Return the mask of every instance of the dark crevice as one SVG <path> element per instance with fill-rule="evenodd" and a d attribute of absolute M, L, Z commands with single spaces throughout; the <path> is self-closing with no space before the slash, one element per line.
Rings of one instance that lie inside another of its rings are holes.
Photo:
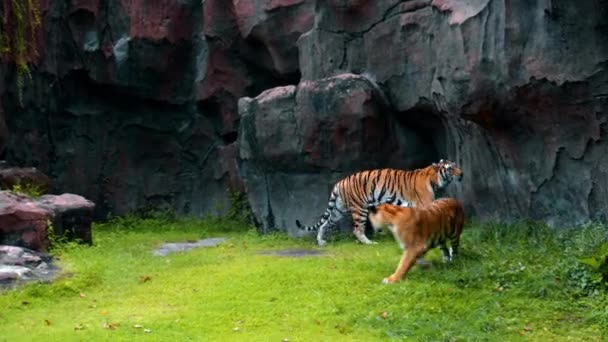
<path fill-rule="evenodd" d="M 89 28 L 94 26 L 95 18 L 94 14 L 87 10 L 83 9 L 79 9 L 69 14 L 69 21 L 76 26 L 81 27 L 85 27 Z"/>
<path fill-rule="evenodd" d="M 281 74 L 274 70 L 271 57 L 267 50 L 266 46 L 259 42 L 249 38 L 248 44 L 253 44 L 255 50 L 258 51 L 252 58 L 241 58 L 253 82 L 246 88 L 244 96 L 255 97 L 263 91 L 271 88 L 289 85 L 295 85 L 299 83 L 301 78 L 301 74 L 299 69 L 292 72 Z M 249 54 L 243 54 L 244 57 Z"/>
<path fill-rule="evenodd" d="M 264 234 L 269 233 L 271 228 L 276 227 L 275 222 L 275 218 L 273 212 L 272 206 L 270 200 L 271 193 L 269 184 L 268 180 L 268 176 L 266 172 L 264 174 L 265 189 L 267 194 L 267 215 L 266 220 L 268 229 L 264 226 L 263 231 Z"/>
<path fill-rule="evenodd" d="M 107 19 L 109 15 L 109 1 L 101 1 L 99 7 L 99 13 L 100 17 L 104 18 L 103 22 L 106 24 L 101 28 L 100 33 L 102 43 L 104 39 L 107 32 L 107 34 L 112 45 L 116 44 L 115 43 L 114 35 L 111 27 L 108 20 Z"/>
<path fill-rule="evenodd" d="M 445 159 L 449 156 L 446 146 L 447 136 L 446 138 L 447 131 L 441 115 L 432 104 L 421 101 L 416 106 L 409 110 L 398 113 L 396 117 L 398 122 L 404 126 L 411 129 L 418 134 L 420 138 L 429 149 L 428 153 L 428 160 L 422 161 L 425 163 L 435 162 L 439 159 Z"/>
<path fill-rule="evenodd" d="M 116 108 L 127 111 L 140 111 L 142 107 L 142 102 L 160 110 L 165 110 L 185 107 L 181 104 L 172 104 L 165 101 L 155 99 L 142 96 L 138 96 L 138 91 L 131 87 L 120 86 L 115 84 L 108 84 L 97 82 L 89 77 L 88 73 L 83 70 L 73 70 L 60 81 L 64 94 L 77 94 L 76 99 L 66 99 L 71 104 L 94 102 L 101 100 L 109 107 Z"/>
<path fill-rule="evenodd" d="M 340 63 L 338 67 L 338 70 L 344 70 L 346 66 L 346 64 L 348 60 L 348 45 L 353 41 L 356 39 L 351 36 L 346 36 L 343 42 L 343 48 L 342 55 Z"/>
<path fill-rule="evenodd" d="M 231 132 L 228 132 L 224 134 L 221 135 L 221 137 L 224 143 L 225 144 L 227 145 L 232 143 L 236 141 L 238 136 L 238 133 L 235 131 Z"/>
<path fill-rule="evenodd" d="M 233 100 L 231 95 L 222 90 L 212 97 L 197 103 L 197 109 L 200 114 L 210 120 L 213 126 L 215 133 L 220 137 L 226 134 L 233 132 L 233 130 L 226 131 L 223 113 L 225 110 L 224 106 L 228 102 Z M 238 128 L 238 122 L 233 125 Z"/>
<path fill-rule="evenodd" d="M 57 175 L 55 171 L 55 167 L 57 163 L 56 145 L 53 132 L 53 125 L 50 111 L 45 111 L 44 115 L 46 127 L 47 132 L 46 132 L 48 140 L 49 146 L 48 155 L 49 165 L 48 176 L 54 179 Z"/>

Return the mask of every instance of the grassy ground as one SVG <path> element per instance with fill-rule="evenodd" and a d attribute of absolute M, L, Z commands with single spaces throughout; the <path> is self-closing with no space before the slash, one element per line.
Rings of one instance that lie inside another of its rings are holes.
<path fill-rule="evenodd" d="M 502 341 L 521 340 L 544 341 L 599 341 L 608 339 L 608 296 L 593 290 L 593 282 L 586 270 L 574 260 L 607 235 L 599 228 L 557 236 L 546 229 L 530 227 L 466 227 L 462 244 L 462 258 L 451 265 L 442 265 L 438 250 L 426 256 L 433 264 L 431 268 L 414 267 L 406 280 L 394 285 L 381 285 L 382 278 L 392 272 L 400 256 L 400 250 L 390 236 L 376 236 L 379 245 L 367 246 L 356 244 L 350 235 L 323 247 L 324 255 L 296 259 L 259 254 L 260 251 L 287 248 L 315 248 L 311 240 L 290 239 L 281 234 L 260 236 L 237 223 L 214 221 L 124 220 L 94 227 L 95 246 L 91 247 L 67 245 L 55 250 L 64 271 L 62 279 L 52 284 L 32 284 L 0 294 L 0 341 L 125 341 L 140 340 L 163 341 L 353 341 L 403 340 L 424 341 Z M 179 241 L 218 236 L 230 238 L 219 246 L 161 257 L 153 256 L 151 251 L 164 241 Z"/>

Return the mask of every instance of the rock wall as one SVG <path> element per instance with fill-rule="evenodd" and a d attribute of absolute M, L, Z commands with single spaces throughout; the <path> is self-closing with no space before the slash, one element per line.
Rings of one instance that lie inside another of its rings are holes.
<path fill-rule="evenodd" d="M 366 73 L 374 78 L 386 95 L 395 119 L 414 131 L 432 146 L 428 155 L 455 160 L 468 175 L 460 186 L 451 187 L 450 193 L 464 200 L 469 214 L 483 220 L 541 220 L 553 226 L 569 226 L 606 218 L 608 203 L 607 163 L 604 156 L 608 150 L 605 142 L 608 116 L 608 25 L 605 21 L 608 5 L 604 0 L 579 3 L 564 1 L 525 2 L 480 0 L 464 2 L 454 1 L 319 1 L 315 4 L 315 26 L 298 40 L 302 78 L 307 82 L 346 73 Z M 392 166 L 386 159 L 375 165 Z M 402 149 L 402 156 L 409 156 L 412 150 Z M 321 208 L 313 217 L 320 216 Z"/>
<path fill-rule="evenodd" d="M 32 80 L 25 83 L 23 107 L 18 102 L 14 66 L 10 63 L 0 64 L 0 157 L 13 165 L 35 166 L 52 177 L 58 191 L 82 194 L 96 202 L 98 215 L 117 214 L 150 209 L 174 209 L 181 213 L 203 214 L 223 210 L 230 204 L 227 189 L 242 191 L 243 185 L 236 166 L 238 117 L 237 102 L 241 96 L 254 95 L 267 88 L 297 82 L 299 78 L 297 38 L 312 27 L 313 4 L 305 1 L 234 1 L 214 0 L 202 1 L 42 0 L 43 26 L 39 62 L 32 66 Z"/>
<path fill-rule="evenodd" d="M 605 160 L 608 104 L 608 2 L 601 0 L 579 1 L 418 0 L 400 1 L 341 0 L 151 1 L 85 0 L 75 2 L 48 0 L 44 2 L 43 53 L 26 88 L 24 108 L 17 104 L 13 66 L 3 64 L 0 73 L 0 153 L 13 164 L 35 166 L 49 174 L 60 191 L 79 193 L 96 202 L 99 213 L 123 213 L 144 208 L 164 206 L 185 213 L 201 214 L 227 205 L 226 188 L 246 189 L 258 221 L 266 229 L 288 227 L 296 216 L 307 222 L 317 220 L 325 205 L 332 182 L 346 173 L 365 168 L 389 166 L 411 168 L 441 158 L 455 160 L 467 175 L 450 193 L 465 201 L 468 213 L 482 219 L 517 220 L 531 218 L 559 227 L 606 219 L 608 204 L 608 164 Z"/>

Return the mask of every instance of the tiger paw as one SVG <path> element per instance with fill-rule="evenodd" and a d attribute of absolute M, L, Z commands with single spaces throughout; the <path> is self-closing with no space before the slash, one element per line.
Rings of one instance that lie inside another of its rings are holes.
<path fill-rule="evenodd" d="M 324 246 L 328 243 L 324 240 L 318 240 L 317 242 L 318 246 Z"/>
<path fill-rule="evenodd" d="M 392 284 L 396 282 L 393 278 L 389 277 L 387 277 L 383 279 L 382 283 L 385 284 Z"/>

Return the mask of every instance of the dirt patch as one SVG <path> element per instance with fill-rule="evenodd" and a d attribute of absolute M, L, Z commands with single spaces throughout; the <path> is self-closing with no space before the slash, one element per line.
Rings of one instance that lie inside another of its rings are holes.
<path fill-rule="evenodd" d="M 284 249 L 282 250 L 263 251 L 258 254 L 267 255 L 272 255 L 284 257 L 298 258 L 310 256 L 317 256 L 325 254 L 322 250 L 303 249 Z"/>
<path fill-rule="evenodd" d="M 218 245 L 222 242 L 226 240 L 226 238 L 221 237 L 217 238 L 209 238 L 196 241 L 191 241 L 180 243 L 166 243 L 162 245 L 158 248 L 154 250 L 153 254 L 157 256 L 165 256 L 171 253 L 185 251 L 190 250 L 195 248 L 206 247 L 214 247 Z"/>

